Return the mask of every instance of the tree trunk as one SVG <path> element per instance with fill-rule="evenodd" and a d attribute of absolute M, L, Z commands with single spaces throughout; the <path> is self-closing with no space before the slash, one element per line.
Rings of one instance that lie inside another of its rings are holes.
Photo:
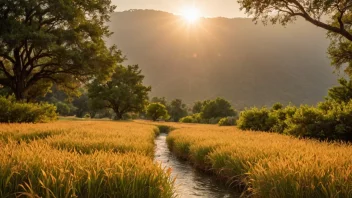
<path fill-rule="evenodd" d="M 123 118 L 123 113 L 119 111 L 118 107 L 117 109 L 113 109 L 116 115 L 114 119 L 115 120 L 122 120 Z"/>
<path fill-rule="evenodd" d="M 13 90 L 17 101 L 21 101 L 25 100 L 25 88 L 26 90 L 25 79 L 24 75 L 23 67 L 20 56 L 20 49 L 18 48 L 17 47 L 14 51 L 14 55 L 16 62 L 14 65 L 14 70 L 13 68 L 14 74 L 14 81 L 15 79 L 14 85 L 14 89 L 16 90 Z"/>
<path fill-rule="evenodd" d="M 13 91 L 15 95 L 17 101 L 24 101 L 25 99 L 25 90 L 24 81 L 22 79 L 18 78 L 17 77 L 15 84 L 15 89 Z"/>

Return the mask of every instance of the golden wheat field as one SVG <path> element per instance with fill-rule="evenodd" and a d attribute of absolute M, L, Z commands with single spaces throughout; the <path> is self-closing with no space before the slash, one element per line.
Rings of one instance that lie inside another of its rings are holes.
<path fill-rule="evenodd" d="M 190 160 L 195 166 L 212 171 L 221 178 L 227 178 L 228 184 L 239 185 L 244 191 L 243 195 L 247 195 L 255 197 L 352 197 L 352 144 L 319 142 L 311 140 L 301 140 L 284 135 L 258 132 L 247 132 L 241 131 L 233 127 L 222 127 L 206 125 L 188 125 L 183 124 L 181 128 L 171 132 L 167 139 L 169 148 L 178 156 Z M 173 127 L 178 128 L 174 124 Z"/>
<path fill-rule="evenodd" d="M 61 121 L 56 123 L 40 124 L 0 124 L 0 197 L 101 197 L 174 197 L 173 182 L 169 177 L 170 172 L 162 169 L 159 164 L 153 162 L 154 139 L 158 132 L 157 127 L 150 125 L 146 125 L 130 122 L 84 121 Z"/>

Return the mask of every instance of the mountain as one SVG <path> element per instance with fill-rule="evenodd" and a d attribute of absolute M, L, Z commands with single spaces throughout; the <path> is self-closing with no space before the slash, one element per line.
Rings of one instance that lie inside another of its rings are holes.
<path fill-rule="evenodd" d="M 149 10 L 132 10 L 113 14 L 109 26 L 114 33 L 107 41 L 110 45 L 115 43 L 128 58 L 126 64 L 139 64 L 145 76 L 145 83 L 152 86 L 152 96 L 164 96 L 169 99 L 180 98 L 190 104 L 197 100 L 211 99 L 219 96 L 227 99 L 238 108 L 253 106 L 271 105 L 276 102 L 299 104 L 314 104 L 327 95 L 327 90 L 336 83 L 336 78 L 326 52 L 329 42 L 326 36 L 326 32 L 304 21 L 299 21 L 286 27 L 278 25 L 269 25 L 255 24 L 251 19 L 205 18 L 192 25 L 187 23 L 179 16 L 164 12 Z"/>

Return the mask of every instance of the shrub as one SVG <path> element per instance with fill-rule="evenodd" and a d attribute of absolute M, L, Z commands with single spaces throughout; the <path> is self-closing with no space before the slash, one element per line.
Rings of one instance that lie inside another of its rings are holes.
<path fill-rule="evenodd" d="M 180 122 L 183 123 L 195 123 L 195 121 L 193 117 L 194 116 L 187 116 L 182 118 L 178 121 Z"/>
<path fill-rule="evenodd" d="M 170 117 L 166 108 L 163 104 L 159 103 L 150 103 L 147 108 L 147 112 L 146 112 L 148 117 L 152 119 L 153 121 L 157 121 L 158 119 L 162 119 L 166 120 L 170 118 Z"/>
<path fill-rule="evenodd" d="M 285 131 L 285 133 L 296 136 L 313 138 L 325 140 L 325 139 L 334 140 L 339 140 L 352 141 L 352 102 L 347 103 L 340 103 L 332 101 L 327 101 L 322 103 L 319 103 L 317 108 L 315 107 L 301 106 L 292 117 L 287 120 L 288 127 Z"/>
<path fill-rule="evenodd" d="M 255 107 L 250 109 L 246 109 L 245 111 L 241 112 L 239 120 L 237 121 L 237 125 L 240 129 L 245 130 L 267 131 L 270 131 L 273 126 L 275 125 L 276 121 L 275 117 L 270 116 L 270 112 L 267 108 L 263 108 L 259 109 Z"/>
<path fill-rule="evenodd" d="M 63 116 L 67 116 L 69 115 L 71 110 L 68 104 L 67 104 L 63 102 L 58 102 L 57 104 L 56 102 L 57 113 L 58 111 L 59 115 Z"/>
<path fill-rule="evenodd" d="M 52 121 L 57 119 L 56 108 L 54 105 L 43 103 L 38 104 L 34 103 L 24 103 L 15 101 L 14 97 L 4 98 L 6 97 L 0 97 L 0 122 L 11 123 L 30 123 L 47 122 Z"/>
<path fill-rule="evenodd" d="M 217 118 L 212 118 L 208 119 L 208 122 L 206 123 L 211 124 L 218 124 L 221 119 L 220 117 L 215 117 Z"/>
<path fill-rule="evenodd" d="M 220 121 L 218 123 L 219 126 L 235 126 L 236 124 L 236 118 L 234 117 L 228 117 L 220 119 Z"/>
<path fill-rule="evenodd" d="M 278 132 L 279 133 L 283 133 L 285 129 L 287 129 L 288 126 L 286 121 L 294 115 L 297 109 L 297 107 L 290 105 L 283 108 L 284 107 L 277 108 L 276 109 L 274 105 L 269 115 L 269 116 L 274 123 L 270 131 Z M 278 107 L 277 105 L 276 107 Z"/>

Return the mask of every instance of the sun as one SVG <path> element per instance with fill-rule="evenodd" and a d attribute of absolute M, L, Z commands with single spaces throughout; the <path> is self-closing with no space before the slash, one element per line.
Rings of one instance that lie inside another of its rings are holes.
<path fill-rule="evenodd" d="M 186 21 L 190 23 L 194 23 L 198 21 L 200 18 L 201 17 L 200 10 L 194 7 L 187 7 L 183 9 L 181 14 Z"/>

